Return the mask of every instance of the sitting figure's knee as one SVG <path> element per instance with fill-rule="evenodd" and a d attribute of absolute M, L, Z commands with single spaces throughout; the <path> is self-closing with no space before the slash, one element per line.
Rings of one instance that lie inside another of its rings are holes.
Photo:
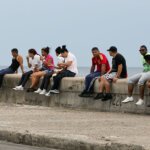
<path fill-rule="evenodd" d="M 150 88 L 150 80 L 146 82 L 146 86 L 149 88 Z"/>

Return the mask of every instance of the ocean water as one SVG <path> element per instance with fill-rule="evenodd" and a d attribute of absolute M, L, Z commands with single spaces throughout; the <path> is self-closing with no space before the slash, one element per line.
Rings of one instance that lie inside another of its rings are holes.
<path fill-rule="evenodd" d="M 139 67 L 135 68 L 137 67 L 130 67 L 126 70 L 128 71 L 128 76 L 131 76 L 137 73 L 142 72 L 142 68 L 137 68 Z M 80 67 L 78 68 L 79 70 L 79 76 L 86 76 L 88 73 L 89 75 L 90 69 L 89 67 Z"/>
<path fill-rule="evenodd" d="M 83 76 L 83 77 L 87 75 L 87 73 L 88 75 L 90 71 L 90 67 L 78 67 L 79 72 L 78 76 Z M 142 68 L 137 68 L 139 67 L 135 68 L 137 67 L 129 67 L 128 70 L 128 76 L 131 76 L 137 73 L 142 72 Z M 7 66 L 0 66 L 0 70 L 1 69 L 7 68 Z M 26 66 L 25 69 L 25 70 L 29 70 Z M 20 73 L 20 70 L 19 71 Z"/>

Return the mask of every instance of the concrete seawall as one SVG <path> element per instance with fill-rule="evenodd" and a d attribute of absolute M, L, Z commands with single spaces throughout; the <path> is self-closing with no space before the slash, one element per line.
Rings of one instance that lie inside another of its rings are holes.
<path fill-rule="evenodd" d="M 85 109 L 98 111 L 117 112 L 139 113 L 150 114 L 150 107 L 147 106 L 150 104 L 149 91 L 150 90 L 146 89 L 145 96 L 145 105 L 143 106 L 136 106 L 135 103 L 138 99 L 138 87 L 135 88 L 134 95 L 135 102 L 130 103 L 126 104 L 122 104 L 121 102 L 127 95 L 127 80 L 118 80 L 117 83 L 113 84 L 112 85 L 113 100 L 111 101 L 103 102 L 99 100 L 100 101 L 94 101 L 93 98 L 82 98 L 78 97 L 78 94 L 83 90 L 84 86 L 84 78 L 82 77 L 68 78 L 64 78 L 61 83 L 61 87 L 60 88 L 61 94 L 57 95 L 51 95 L 51 97 L 47 97 L 32 93 L 28 93 L 25 91 L 15 91 L 11 89 L 16 86 L 21 76 L 22 75 L 18 75 L 14 74 L 16 75 L 6 75 L 4 79 L 4 83 L 2 88 L 0 91 L 0 102 L 11 103 L 21 104 L 36 105 L 56 107 L 64 107 L 81 109 Z M 99 92 L 98 91 L 98 81 L 96 81 L 95 86 L 95 93 Z M 29 81 L 26 87 L 29 87 L 30 81 Z"/>

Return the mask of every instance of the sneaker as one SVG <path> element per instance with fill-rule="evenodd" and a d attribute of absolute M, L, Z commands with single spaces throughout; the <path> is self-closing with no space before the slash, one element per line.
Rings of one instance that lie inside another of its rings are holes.
<path fill-rule="evenodd" d="M 48 97 L 51 96 L 50 90 L 49 92 L 44 95 Z"/>
<path fill-rule="evenodd" d="M 14 88 L 13 89 L 13 90 L 17 90 L 17 87 L 16 87 Z"/>
<path fill-rule="evenodd" d="M 39 89 L 34 92 L 35 93 L 39 94 L 40 93 L 43 91 L 39 88 Z"/>
<path fill-rule="evenodd" d="M 45 95 L 47 93 L 45 89 L 43 90 L 41 90 L 43 91 L 38 94 L 42 95 Z"/>
<path fill-rule="evenodd" d="M 144 104 L 144 101 L 141 99 L 139 99 L 137 103 L 135 104 L 139 106 L 140 106 Z"/>
<path fill-rule="evenodd" d="M 112 97 L 111 93 L 106 93 L 106 94 L 102 99 L 102 101 L 107 101 L 112 99 Z"/>
<path fill-rule="evenodd" d="M 121 102 L 124 103 L 133 102 L 134 101 L 133 97 L 127 97 L 126 99 Z"/>
<path fill-rule="evenodd" d="M 87 94 L 87 90 L 86 92 L 85 90 L 78 95 L 80 97 L 84 97 L 85 94 Z"/>
<path fill-rule="evenodd" d="M 13 88 L 13 90 L 17 90 L 19 88 L 23 86 L 15 86 L 17 87 Z"/>
<path fill-rule="evenodd" d="M 22 87 L 17 88 L 17 90 L 22 91 L 24 90 L 24 87 L 20 86 Z"/>
<path fill-rule="evenodd" d="M 98 100 L 104 98 L 104 94 L 102 93 L 98 93 L 96 96 L 95 98 L 94 96 L 94 100 Z"/>
<path fill-rule="evenodd" d="M 24 89 L 24 87 L 20 86 L 18 86 L 18 88 L 17 86 L 15 90 L 18 91 L 23 91 Z"/>
<path fill-rule="evenodd" d="M 50 93 L 57 94 L 61 93 L 58 91 L 60 90 L 54 89 L 56 90 L 50 90 Z"/>

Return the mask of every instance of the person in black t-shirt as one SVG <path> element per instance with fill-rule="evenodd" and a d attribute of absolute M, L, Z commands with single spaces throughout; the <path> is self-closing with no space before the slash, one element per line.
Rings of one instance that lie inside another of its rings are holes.
<path fill-rule="evenodd" d="M 22 55 L 21 57 L 18 53 L 18 49 L 15 48 L 11 50 L 12 56 L 13 56 L 11 65 L 9 67 L 5 69 L 0 70 L 0 89 L 2 87 L 3 79 L 6 73 L 7 74 L 12 74 L 16 72 L 17 73 L 18 72 L 18 68 L 20 67 L 22 71 L 22 73 L 24 73 L 23 60 Z"/>
<path fill-rule="evenodd" d="M 126 61 L 124 57 L 120 54 L 117 52 L 117 48 L 113 46 L 111 47 L 109 48 L 111 49 L 108 49 L 110 56 L 114 57 L 112 59 L 112 68 L 108 73 L 101 77 L 100 78 L 100 88 L 99 88 L 100 90 L 96 97 L 94 98 L 95 100 L 100 99 L 102 99 L 102 101 L 106 101 L 112 99 L 112 96 L 110 92 L 110 83 L 112 82 L 116 82 L 118 79 L 123 78 L 127 78 L 127 72 Z M 104 95 L 104 88 L 106 93 Z"/>

